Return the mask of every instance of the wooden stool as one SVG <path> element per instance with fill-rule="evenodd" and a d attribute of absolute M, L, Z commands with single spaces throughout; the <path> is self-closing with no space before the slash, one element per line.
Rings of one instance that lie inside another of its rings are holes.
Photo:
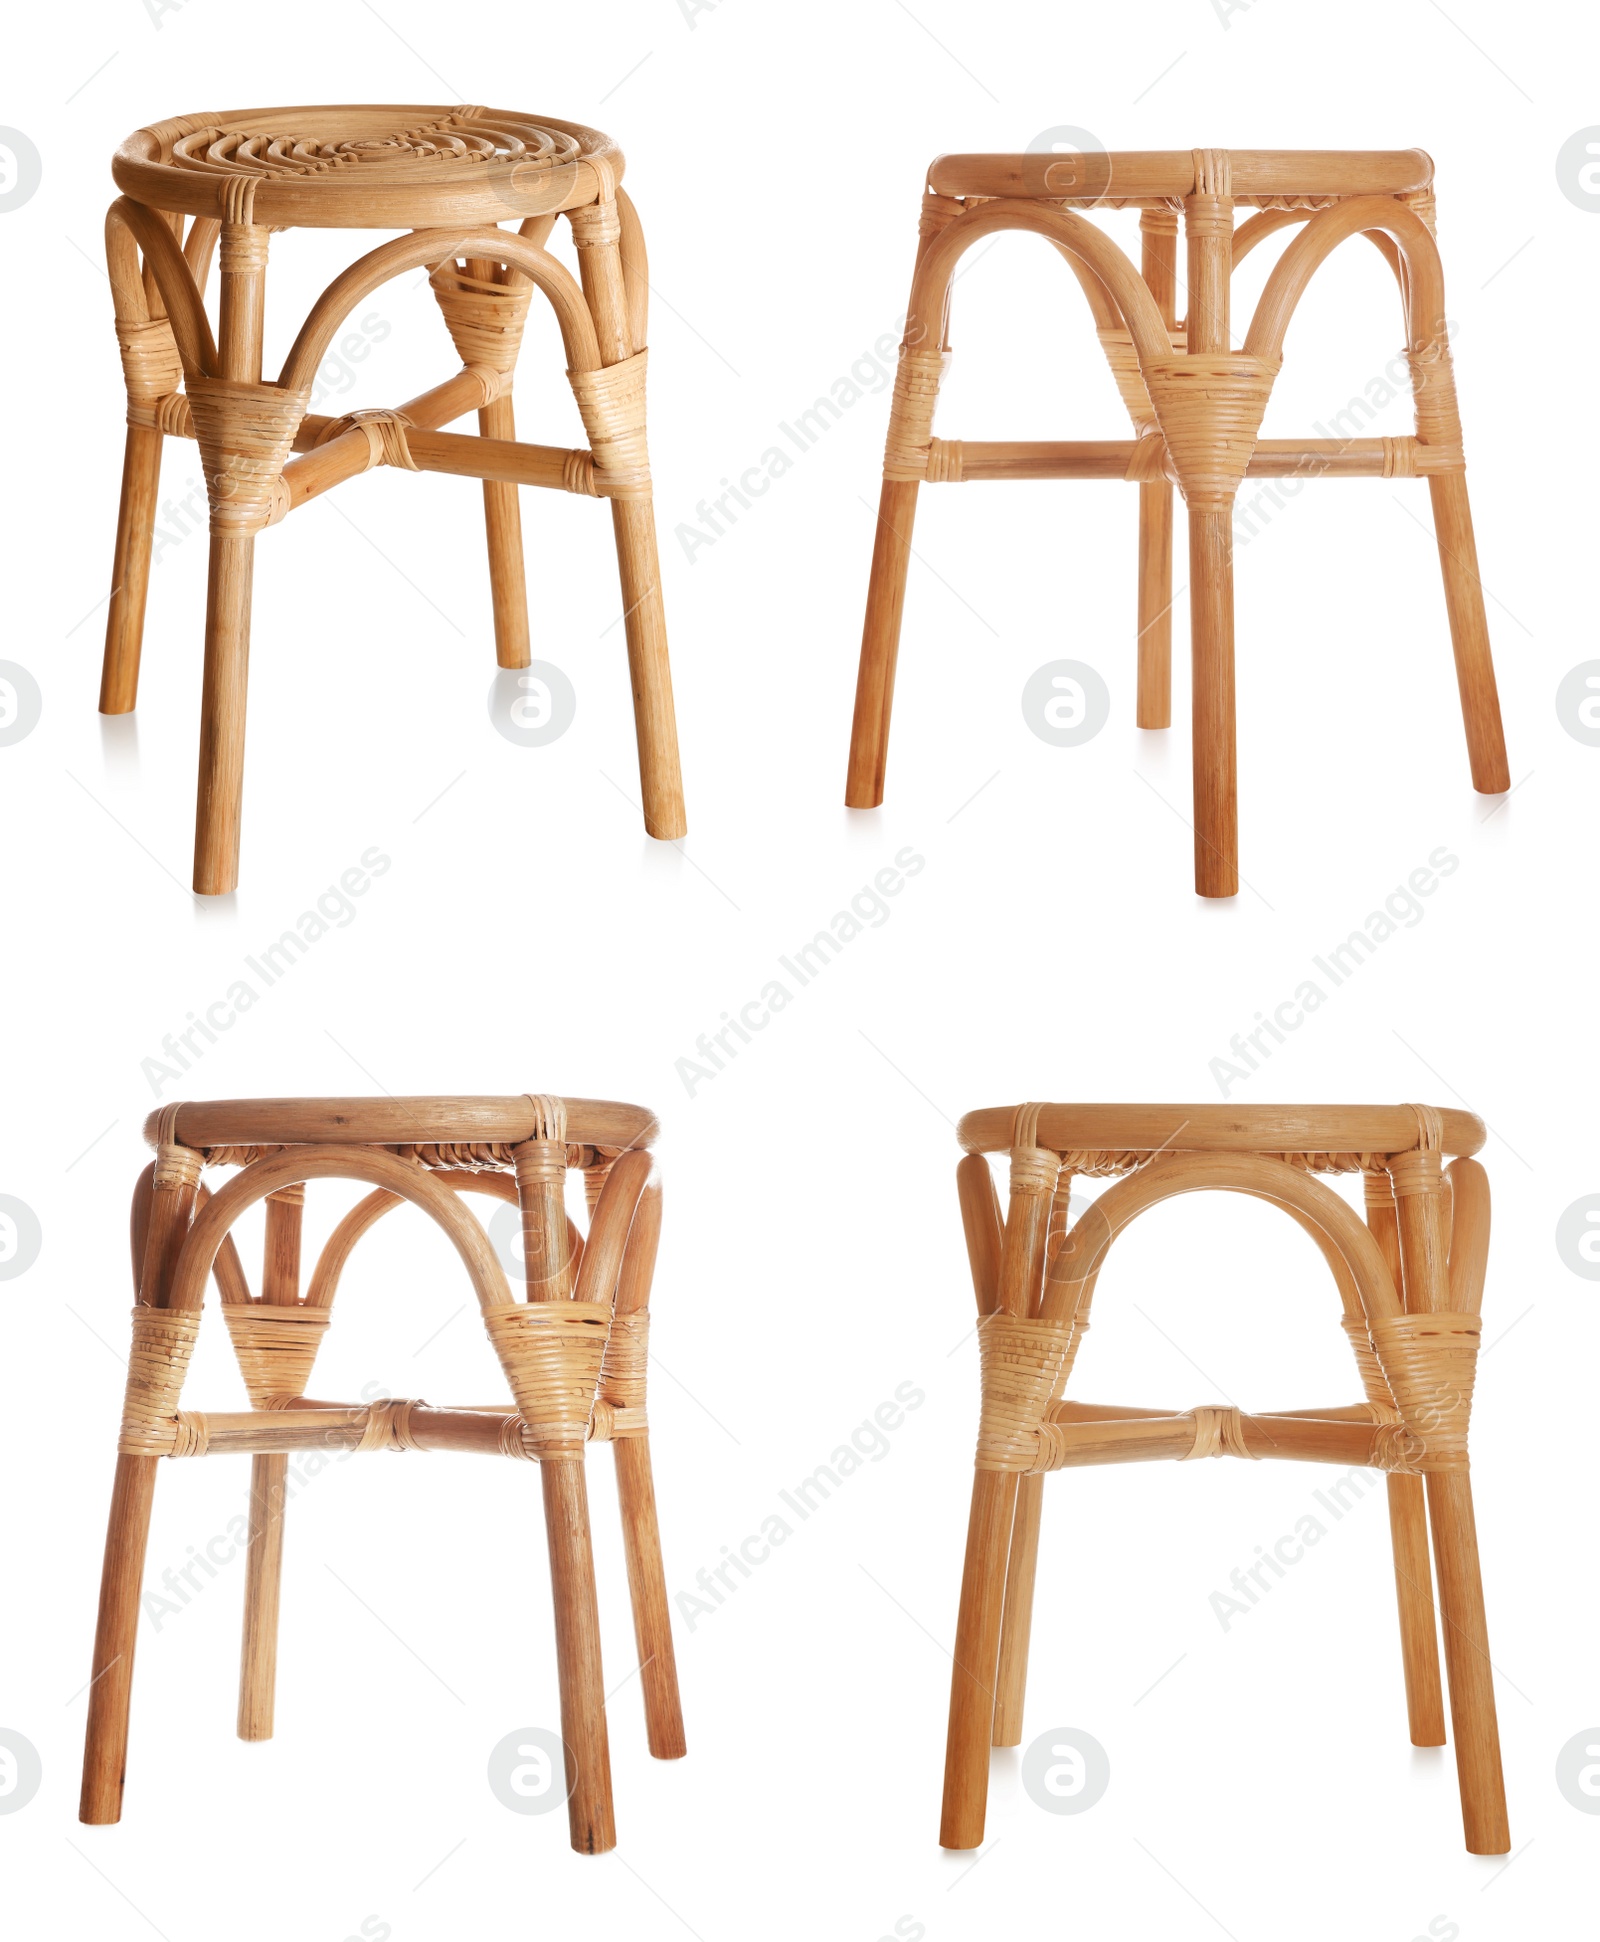
<path fill-rule="evenodd" d="M 1044 1473 L 1073 1465 L 1224 1455 L 1288 1458 L 1386 1471 L 1411 1741 L 1425 1747 L 1446 1741 L 1427 1546 L 1431 1523 L 1467 1849 L 1502 1854 L 1510 1848 L 1468 1466 L 1467 1437 L 1489 1234 L 1488 1177 L 1474 1159 L 1486 1129 L 1471 1113 L 1423 1108 L 1044 1105 L 973 1112 L 961 1121 L 958 1187 L 980 1316 L 982 1411 L 954 1661 L 941 1838 L 950 1849 L 983 1842 L 989 1746 L 1019 1744 Z M 1212 1188 L 1246 1194 L 1281 1207 L 1320 1247 L 1335 1280 L 1366 1400 L 1348 1405 L 1255 1415 L 1216 1405 L 1179 1412 L 1074 1403 L 1062 1398 L 1109 1245 L 1138 1214 L 1171 1196 Z M 1123 1174 L 1068 1228 L 1066 1215 L 1072 1179 Z M 1365 1179 L 1366 1223 L 1314 1174 L 1357 1172 Z M 985 1154 L 1010 1149 L 1010 1206 L 1003 1220 Z"/>
<path fill-rule="evenodd" d="M 624 157 L 608 137 L 585 127 L 477 107 L 335 105 L 247 111 L 166 121 L 135 132 L 112 159 L 121 195 L 107 215 L 107 254 L 128 397 L 128 428 L 100 707 L 116 715 L 134 710 L 163 438 L 198 440 L 210 506 L 210 553 L 194 882 L 199 893 L 224 893 L 237 885 L 253 547 L 257 534 L 301 504 L 377 464 L 483 478 L 498 665 L 527 667 L 530 655 L 517 485 L 548 487 L 612 500 L 647 831 L 658 838 L 681 838 L 685 824 L 644 426 L 648 281 L 642 228 L 621 183 Z M 464 368 L 402 407 L 329 418 L 307 412 L 314 375 L 350 312 L 385 281 L 424 265 Z M 262 331 L 269 234 L 294 227 L 413 230 L 365 254 L 330 284 L 308 314 L 277 380 L 262 380 Z M 551 301 L 563 337 L 570 379 L 591 450 L 565 450 L 516 442 L 511 387 L 524 322 L 535 286 Z M 569 219 L 582 284 L 544 248 L 559 214 Z M 221 289 L 215 338 L 202 301 L 213 252 L 219 252 Z M 476 408 L 481 438 L 445 433 L 438 428 Z"/>
<path fill-rule="evenodd" d="M 238 1735 L 250 1741 L 271 1738 L 287 1451 L 302 1449 L 466 1450 L 539 1462 L 549 1551 L 572 1847 L 598 1853 L 616 1844 L 584 1464 L 586 1439 L 613 1441 L 649 1746 L 656 1758 L 679 1758 L 685 1750 L 652 1481 L 645 1407 L 648 1300 L 660 1227 L 660 1189 L 647 1148 L 658 1130 L 652 1114 L 631 1105 L 540 1097 L 232 1101 L 168 1106 L 150 1117 L 145 1137 L 158 1151 L 133 1194 L 132 1243 L 138 1300 L 99 1608 L 80 1817 L 93 1824 L 119 1820 L 142 1573 L 158 1459 L 230 1452 L 253 1454 Z M 344 1263 L 362 1234 L 403 1200 L 432 1216 L 457 1248 L 515 1401 L 444 1409 L 409 1400 L 345 1406 L 305 1396 Z M 203 1415 L 179 1408 L 207 1278 L 213 1275 L 253 1408 Z M 300 1247 L 304 1182 L 330 1177 L 365 1181 L 373 1190 L 334 1229 L 301 1296 Z M 468 1192 L 520 1205 L 528 1299 L 516 1301 L 485 1229 L 461 1203 Z M 262 1294 L 252 1296 L 230 1232 L 241 1213 L 267 1200 Z M 591 1218 L 586 1241 L 567 1218 L 562 1191 L 568 1167 L 583 1169 Z M 203 1167 L 240 1168 L 214 1195 L 199 1183 Z"/>
<path fill-rule="evenodd" d="M 1421 152 L 1196 151 L 1101 154 L 947 155 L 932 164 L 891 414 L 857 689 L 846 800 L 854 808 L 881 803 L 895 666 L 919 484 L 988 479 L 1122 479 L 1139 483 L 1138 726 L 1169 727 L 1172 481 L 1188 504 L 1196 890 L 1204 897 L 1238 892 L 1232 570 L 1233 497 L 1244 476 L 1396 476 L 1428 479 L 1475 789 L 1494 794 L 1510 787 L 1471 521 L 1434 223 L 1431 160 Z M 1079 281 L 1136 435 L 1132 441 L 970 443 L 932 437 L 934 405 L 948 356 L 950 290 L 960 258 L 979 239 L 1006 228 L 1034 232 L 1056 246 Z M 1291 316 L 1313 274 L 1336 244 L 1360 232 L 1374 242 L 1396 273 L 1417 407 L 1415 438 L 1256 440 Z M 1277 228 L 1305 224 L 1272 272 L 1240 350 L 1233 348 L 1229 311 L 1230 270 Z M 1074 210 L 1104 206 L 1141 209 L 1142 275 L 1106 235 Z M 1181 211 L 1187 243 L 1187 321 L 1176 323 L 1176 232 Z M 1235 230 L 1236 206 L 1259 211 Z"/>

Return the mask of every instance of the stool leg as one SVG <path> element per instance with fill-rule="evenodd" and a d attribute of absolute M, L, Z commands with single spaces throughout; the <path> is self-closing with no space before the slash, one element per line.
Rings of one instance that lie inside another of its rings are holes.
<path fill-rule="evenodd" d="M 1013 1524 L 1018 1478 L 1012 1473 L 975 1471 L 953 1663 L 940 1844 L 949 1850 L 979 1847 L 984 1835 L 990 1745 L 995 1713 L 995 1688 L 1007 1551 Z"/>
<path fill-rule="evenodd" d="M 268 1741 L 274 1732 L 275 1683 L 288 1463 L 287 1454 L 261 1453 L 252 1457 L 244 1614 L 237 1720 L 237 1736 L 246 1741 Z M 284 1306 L 298 1300 L 304 1188 L 298 1185 L 267 1198 L 262 1287 L 265 1303 Z"/>
<path fill-rule="evenodd" d="M 1461 471 L 1430 476 L 1429 486 L 1474 789 L 1482 793 L 1502 793 L 1511 787 L 1466 480 Z"/>
<path fill-rule="evenodd" d="M 648 1436 L 617 1438 L 614 1445 L 624 1544 L 650 1751 L 659 1760 L 684 1757 L 686 1746 L 656 1508 Z"/>
<path fill-rule="evenodd" d="M 851 737 L 846 794 L 846 806 L 857 808 L 877 807 L 882 801 L 897 658 L 918 493 L 916 480 L 885 479 L 882 484 L 869 585 Z"/>
<path fill-rule="evenodd" d="M 652 499 L 613 500 L 612 505 L 636 729 L 646 832 L 660 840 L 675 840 L 687 831 Z"/>
<path fill-rule="evenodd" d="M 518 488 L 507 481 L 486 480 L 482 483 L 497 662 L 501 668 L 526 668 L 530 662 L 528 611 Z M 516 438 L 513 398 L 507 392 L 479 411 L 479 430 L 483 437 L 510 442 Z"/>
<path fill-rule="evenodd" d="M 240 836 L 254 536 L 211 536 L 210 545 L 193 888 L 201 895 L 223 894 L 237 888 Z"/>
<path fill-rule="evenodd" d="M 1190 552 L 1195 888 L 1199 896 L 1219 898 L 1237 895 L 1237 793 L 1234 664 L 1232 519 L 1228 511 L 1191 510 L 1189 514 Z"/>
<path fill-rule="evenodd" d="M 1153 730 L 1171 726 L 1171 638 L 1173 494 L 1169 480 L 1142 481 L 1139 491 L 1137 726 Z M 1169 210 L 1146 209 L 1140 216 L 1142 275 L 1170 333 L 1176 322 L 1176 216 Z"/>
<path fill-rule="evenodd" d="M 628 1579 L 650 1751 L 658 1759 L 682 1758 L 686 1748 L 654 1491 L 648 1432 L 613 1441 Z M 613 1312 L 619 1317 L 648 1308 L 662 1220 L 662 1192 L 658 1181 L 646 1185 L 636 1205 L 617 1279 Z M 643 1381 L 636 1400 L 644 1402 Z"/>
<path fill-rule="evenodd" d="M 285 1454 L 269 1453 L 252 1457 L 244 1618 L 237 1720 L 238 1737 L 247 1741 L 266 1741 L 273 1736 L 277 1642 L 283 1547 L 283 1526 L 288 1458 Z"/>
<path fill-rule="evenodd" d="M 1137 692 L 1136 723 L 1142 729 L 1165 729 L 1171 724 L 1171 643 L 1173 490 L 1169 481 L 1141 482 L 1139 492 Z"/>
<path fill-rule="evenodd" d="M 676 840 L 687 833 L 652 497 L 648 493 L 640 498 L 612 499 L 612 511 L 622 593 L 646 830 L 657 839 Z M 605 200 L 569 213 L 584 293 L 592 315 L 604 365 L 613 365 L 635 355 L 621 247 L 621 221 L 614 203 Z"/>
<path fill-rule="evenodd" d="M 1473 1854 L 1505 1854 L 1511 1845 L 1507 1815 L 1470 1478 L 1466 1470 L 1430 1473 L 1425 1480 L 1438 1576 L 1446 1661 L 1466 1846 Z"/>
<path fill-rule="evenodd" d="M 120 1820 L 127 1752 L 132 1682 L 143 1572 L 159 1456 L 121 1452 L 118 1456 L 106 1539 L 89 1698 L 79 1819 L 88 1824 L 110 1824 Z M 200 1169 L 199 1156 L 163 1145 L 157 1165 L 142 1175 L 135 1191 L 132 1218 L 141 1305 L 163 1307 L 178 1253 L 189 1227 Z"/>
<path fill-rule="evenodd" d="M 1021 1743 L 1024 1706 L 1043 1497 L 1044 1475 L 1027 1475 L 1020 1478 L 1011 1533 L 1003 1604 L 992 1745 L 1013 1746 Z"/>
<path fill-rule="evenodd" d="M 113 581 L 106 630 L 99 709 L 108 716 L 129 713 L 135 709 L 164 435 L 155 428 L 128 426 L 114 556 Z"/>
<path fill-rule="evenodd" d="M 105 1550 L 92 1672 L 79 1819 L 87 1824 L 111 1824 L 120 1820 L 126 1763 L 133 1668 L 145 1557 L 159 1456 L 118 1455 Z"/>
<path fill-rule="evenodd" d="M 1446 1739 L 1424 1489 L 1419 1477 L 1393 1474 L 1388 1477 L 1388 1502 L 1410 1738 L 1416 1746 L 1442 1746 Z"/>
<path fill-rule="evenodd" d="M 580 1853 L 601 1853 L 616 1846 L 597 1606 L 585 1474 L 582 1460 L 550 1459 L 540 1463 L 551 1572 L 561 1711 L 561 1732 L 572 1765 L 568 1805 L 571 1846 Z"/>

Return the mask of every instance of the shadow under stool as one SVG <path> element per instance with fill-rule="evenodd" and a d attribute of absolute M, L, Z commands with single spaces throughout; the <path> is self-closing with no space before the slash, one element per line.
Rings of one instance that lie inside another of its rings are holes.
<path fill-rule="evenodd" d="M 1206 898 L 1238 893 L 1232 507 L 1245 477 L 1414 477 L 1428 480 L 1474 788 L 1492 795 L 1510 786 L 1469 502 L 1434 223 L 1433 164 L 1422 151 L 1197 151 L 941 156 L 930 166 L 922 209 L 920 241 L 893 396 L 855 702 L 846 802 L 857 809 L 882 803 L 895 671 L 919 486 L 986 480 L 1125 480 L 1139 485 L 1137 725 L 1152 729 L 1170 726 L 1173 482 L 1188 511 L 1195 887 Z M 934 406 L 950 355 L 949 299 L 964 254 L 983 239 L 1006 229 L 1040 235 L 1062 255 L 1081 286 L 1135 435 L 1125 441 L 973 442 L 933 437 Z M 1415 436 L 1258 440 L 1293 313 L 1315 272 L 1335 246 L 1359 233 L 1374 243 L 1396 275 L 1415 397 Z M 1266 237 L 1288 225 L 1303 225 L 1274 268 L 1241 343 L 1231 327 L 1231 272 Z M 1142 268 L 1081 212 L 1104 208 L 1140 210 Z M 1186 319 L 1177 320 L 1179 218 L 1186 241 Z M 1236 210 L 1255 211 L 1235 228 Z"/>
<path fill-rule="evenodd" d="M 161 1458 L 250 1453 L 252 1468 L 238 1734 L 249 1741 L 272 1737 L 287 1454 L 300 1449 L 467 1451 L 538 1462 L 546 1520 L 572 1847 L 593 1854 L 616 1845 L 585 1465 L 588 1441 L 612 1441 L 649 1745 L 656 1758 L 680 1758 L 685 1747 L 655 1505 L 646 1414 L 648 1300 L 660 1229 L 661 1192 L 648 1151 L 657 1123 L 643 1108 L 606 1102 L 525 1097 L 237 1100 L 167 1106 L 151 1116 L 145 1134 L 157 1153 L 133 1194 L 132 1241 L 137 1300 L 95 1644 L 80 1819 L 115 1823 L 121 1812 L 140 1590 L 157 1470 Z M 435 1220 L 458 1252 L 511 1394 L 508 1402 L 447 1408 L 406 1400 L 341 1405 L 305 1395 L 344 1265 L 362 1235 L 404 1201 Z M 200 1414 L 180 1407 L 207 1282 L 213 1276 L 252 1408 Z M 334 1227 L 302 1295 L 299 1263 L 305 1183 L 330 1178 L 363 1182 L 372 1190 Z M 495 1247 L 462 1195 L 483 1195 L 519 1207 L 527 1299 L 515 1299 Z M 230 1230 L 247 1208 L 266 1201 L 262 1292 L 253 1295 Z M 586 1239 L 566 1214 L 567 1169 L 582 1169 L 590 1215 Z M 213 1193 L 200 1180 L 206 1167 L 239 1169 Z"/>
<path fill-rule="evenodd" d="M 482 479 L 498 665 L 525 668 L 531 659 L 517 486 L 552 488 L 611 501 L 647 832 L 678 839 L 686 830 L 646 445 L 645 383 L 648 274 L 642 227 L 621 182 L 625 159 L 609 137 L 583 126 L 479 107 L 330 105 L 242 111 L 174 119 L 136 131 L 112 159 L 120 196 L 107 213 L 106 248 L 128 399 L 128 426 L 100 705 L 109 716 L 134 710 L 164 439 L 197 440 L 211 512 L 194 876 L 197 893 L 222 894 L 237 886 L 254 545 L 258 534 L 299 506 L 378 464 Z M 399 408 L 324 417 L 309 410 L 314 376 L 354 308 L 390 279 L 424 267 L 463 368 Z M 263 329 L 269 237 L 299 227 L 410 231 L 369 251 L 330 284 L 308 314 L 276 379 L 263 379 Z M 511 382 L 534 289 L 554 310 L 589 448 L 564 450 L 516 440 Z M 560 216 L 576 244 L 579 278 L 545 248 Z M 221 284 L 214 332 L 204 297 L 214 256 Z M 478 438 L 440 429 L 472 409 L 478 411 Z"/>
<path fill-rule="evenodd" d="M 958 1191 L 979 1312 L 982 1406 L 952 1677 L 941 1843 L 951 1849 L 979 1847 L 984 1833 L 990 1747 L 1020 1744 L 1044 1475 L 1070 1466 L 1229 1455 L 1372 1467 L 1386 1474 L 1410 1734 L 1415 1746 L 1446 1742 L 1429 1550 L 1431 1529 L 1466 1846 L 1473 1854 L 1504 1854 L 1510 1845 L 1466 1445 L 1491 1218 L 1487 1175 L 1474 1158 L 1486 1130 L 1470 1113 L 1415 1106 L 1034 1105 L 970 1112 L 959 1125 Z M 1365 1399 L 1354 1404 L 1255 1414 L 1225 1405 L 1179 1411 L 1094 1405 L 1064 1398 L 1106 1253 L 1131 1220 L 1169 1197 L 1210 1189 L 1245 1194 L 1281 1208 L 1319 1247 L 1335 1282 Z M 1366 1220 L 1316 1175 L 1355 1173 L 1364 1179 Z M 1069 1226 L 1070 1186 L 1077 1176 L 1115 1179 Z M 1009 1151 L 1010 1192 L 1003 1216 L 986 1155 Z"/>

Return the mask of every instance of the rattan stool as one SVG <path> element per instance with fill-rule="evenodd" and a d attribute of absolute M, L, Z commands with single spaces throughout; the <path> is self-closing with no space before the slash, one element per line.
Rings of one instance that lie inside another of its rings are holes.
<path fill-rule="evenodd" d="M 1427 1747 L 1446 1740 L 1427 1543 L 1431 1524 L 1466 1842 L 1472 1853 L 1501 1853 L 1510 1848 L 1468 1466 L 1467 1436 L 1489 1234 L 1488 1176 L 1473 1158 L 1486 1130 L 1470 1113 L 1423 1108 L 1044 1105 L 973 1112 L 961 1120 L 958 1188 L 978 1303 L 983 1400 L 953 1671 L 941 1844 L 956 1849 L 983 1841 L 989 1746 L 1019 1744 L 1044 1472 L 1075 1465 L 1228 1455 L 1375 1467 L 1386 1472 L 1411 1741 Z M 1260 1414 L 1214 1405 L 1178 1412 L 1080 1404 L 1062 1399 L 1109 1245 L 1137 1214 L 1174 1195 L 1216 1188 L 1279 1205 L 1320 1247 L 1336 1284 L 1366 1399 L 1358 1404 Z M 1124 1175 L 1067 1226 L 1070 1184 L 1075 1176 Z M 1314 1174 L 1357 1172 L 1365 1178 L 1367 1222 Z M 1003 1221 L 986 1154 L 1010 1149 L 1010 1205 Z"/>
<path fill-rule="evenodd" d="M 647 274 L 642 228 L 621 183 L 624 157 L 608 137 L 585 127 L 478 107 L 336 105 L 251 110 L 170 120 L 135 132 L 114 156 L 113 173 L 123 194 L 107 215 L 107 254 L 128 397 L 128 428 L 100 707 L 113 716 L 134 709 L 164 437 L 198 440 L 210 507 L 210 550 L 194 889 L 225 893 L 237 884 L 253 546 L 258 533 L 310 499 L 378 464 L 482 478 L 498 665 L 525 668 L 530 656 L 517 486 L 544 486 L 612 501 L 647 831 L 658 838 L 681 838 L 685 824 L 645 437 Z M 307 412 L 314 375 L 353 308 L 388 279 L 425 265 L 463 369 L 402 407 L 329 418 Z M 353 262 L 313 305 L 276 380 L 262 380 L 262 331 L 269 235 L 297 227 L 411 230 Z M 566 450 L 516 442 L 511 387 L 524 321 L 536 286 L 554 308 L 590 450 Z M 559 214 L 569 219 L 582 282 L 544 248 Z M 221 285 L 215 337 L 202 302 L 213 253 L 218 253 Z M 476 408 L 480 439 L 438 429 Z"/>
<path fill-rule="evenodd" d="M 287 1451 L 309 1448 L 472 1451 L 539 1462 L 549 1551 L 572 1847 L 598 1853 L 616 1844 L 584 1463 L 586 1439 L 613 1441 L 650 1752 L 671 1759 L 685 1751 L 652 1481 L 645 1407 L 648 1299 L 660 1227 L 660 1191 L 647 1150 L 657 1126 L 647 1110 L 604 1102 L 531 1097 L 231 1101 L 170 1106 L 150 1117 L 145 1134 L 158 1153 L 133 1195 L 132 1241 L 138 1302 L 101 1590 L 80 1814 L 87 1823 L 120 1818 L 141 1579 L 159 1458 L 253 1453 L 238 1734 L 249 1741 L 271 1738 Z M 343 1266 L 363 1233 L 404 1200 L 435 1219 L 460 1254 L 513 1400 L 451 1409 L 408 1400 L 346 1406 L 305 1397 Z M 252 1409 L 199 1415 L 179 1407 L 207 1278 L 214 1275 Z M 303 1296 L 299 1289 L 304 1182 L 329 1177 L 362 1181 L 374 1189 L 334 1228 Z M 475 1192 L 520 1205 L 528 1299 L 515 1301 L 493 1244 L 459 1196 Z M 267 1200 L 262 1294 L 252 1297 L 230 1230 L 241 1213 Z M 586 1240 L 567 1219 L 562 1192 L 568 1167 L 582 1168 L 591 1216 Z M 199 1181 L 207 1165 L 240 1169 L 212 1195 Z"/>
<path fill-rule="evenodd" d="M 923 203 L 920 244 L 893 398 L 855 704 L 846 803 L 857 808 L 881 803 L 896 657 L 919 484 L 990 479 L 1117 479 L 1139 483 L 1138 726 L 1169 727 L 1173 480 L 1188 506 L 1193 718 L 1195 886 L 1201 896 L 1229 897 L 1238 891 L 1232 562 L 1234 494 L 1244 477 L 1425 477 L 1429 484 L 1474 786 L 1487 794 L 1510 788 L 1473 533 L 1434 228 L 1431 160 L 1420 152 L 1196 151 L 1075 155 L 947 155 L 933 162 Z M 1136 435 L 1132 441 L 972 443 L 932 437 L 934 406 L 949 351 L 948 300 L 961 257 L 979 239 L 1008 228 L 1029 231 L 1052 243 L 1078 278 Z M 1376 244 L 1395 272 L 1406 321 L 1406 355 L 1415 389 L 1416 437 L 1257 441 L 1289 321 L 1311 277 L 1335 245 L 1360 232 Z M 1305 224 L 1272 272 L 1240 349 L 1229 326 L 1230 271 L 1272 231 Z M 1140 208 L 1143 272 L 1078 209 Z M 1176 322 L 1176 235 L 1181 212 L 1187 243 L 1187 322 Z M 1236 207 L 1259 212 L 1234 229 Z"/>

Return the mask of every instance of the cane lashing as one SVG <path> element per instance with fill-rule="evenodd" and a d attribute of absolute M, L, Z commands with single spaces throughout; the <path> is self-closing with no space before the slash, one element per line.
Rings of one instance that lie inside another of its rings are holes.
<path fill-rule="evenodd" d="M 413 471 L 419 470 L 410 452 L 406 435 L 412 421 L 400 410 L 375 408 L 357 411 L 331 421 L 317 436 L 316 445 L 320 446 L 352 429 L 361 429 L 368 441 L 367 469 L 380 465 L 388 465 Z"/>
<path fill-rule="evenodd" d="M 611 1311 L 607 1304 L 564 1300 L 526 1302 L 486 1310 L 485 1323 L 531 1440 L 541 1460 L 569 1460 L 581 1458 L 601 1369 Z"/>
<path fill-rule="evenodd" d="M 926 475 L 934 412 L 941 382 L 949 360 L 949 353 L 936 349 L 918 349 L 903 345 L 900 350 L 892 398 L 884 467 L 885 479 L 920 480 Z"/>
<path fill-rule="evenodd" d="M 187 387 L 191 422 L 200 449 L 211 510 L 211 532 L 218 537 L 246 537 L 259 531 L 287 512 L 287 493 L 282 482 L 283 467 L 309 403 L 309 387 L 290 390 L 271 385 L 196 376 Z"/>
<path fill-rule="evenodd" d="M 1153 360 L 1144 365 L 1145 381 L 1186 502 L 1191 510 L 1228 511 L 1248 467 L 1280 360 L 1258 358 L 1242 352 L 1193 353 Z"/>
<path fill-rule="evenodd" d="M 312 1369 L 331 1318 L 331 1309 L 300 1304 L 281 1304 L 224 1302 L 222 1312 L 250 1399 L 256 1408 L 279 1408 L 308 1393 Z"/>
<path fill-rule="evenodd" d="M 200 1318 L 198 1311 L 177 1311 L 141 1305 L 132 1310 L 133 1327 L 123 1416 L 118 1443 L 119 1453 L 138 1455 L 164 1455 L 172 1453 L 176 1439 L 193 1440 L 178 1420 L 178 1403 L 197 1336 Z"/>
<path fill-rule="evenodd" d="M 1072 1322 L 1036 1317 L 1016 1317 L 999 1310 L 982 1317 L 978 1326 L 982 1397 L 976 1464 L 977 1469 L 1028 1474 L 1051 1468 L 1051 1443 L 1044 1413 L 1068 1378 L 1077 1343 Z"/>
<path fill-rule="evenodd" d="M 161 400 L 177 392 L 183 381 L 183 366 L 171 326 L 165 316 L 140 323 L 118 318 L 115 325 L 128 399 L 130 423 L 153 425 L 155 409 Z M 135 417 L 136 410 L 146 415 Z"/>
<path fill-rule="evenodd" d="M 1371 1323 L 1372 1342 L 1413 1449 L 1406 1467 L 1423 1471 L 1461 1470 L 1468 1466 L 1467 1438 L 1482 1320 L 1476 1315 L 1436 1312 L 1381 1318 Z"/>
<path fill-rule="evenodd" d="M 1236 1406 L 1201 1405 L 1187 1412 L 1194 1423 L 1194 1441 L 1192 1447 L 1177 1459 L 1181 1461 L 1203 1458 L 1230 1456 L 1251 1459 L 1252 1455 L 1245 1442 L 1240 1409 Z"/>
<path fill-rule="evenodd" d="M 648 352 L 641 350 L 631 357 L 593 372 L 570 371 L 568 375 L 590 444 L 597 486 L 611 498 L 640 499 L 649 497 L 650 479 L 646 434 L 645 395 Z"/>
<path fill-rule="evenodd" d="M 496 395 L 509 384 L 517 359 L 534 286 L 524 277 L 509 285 L 471 275 L 450 261 L 431 272 L 430 283 L 463 366 L 494 377 Z"/>

